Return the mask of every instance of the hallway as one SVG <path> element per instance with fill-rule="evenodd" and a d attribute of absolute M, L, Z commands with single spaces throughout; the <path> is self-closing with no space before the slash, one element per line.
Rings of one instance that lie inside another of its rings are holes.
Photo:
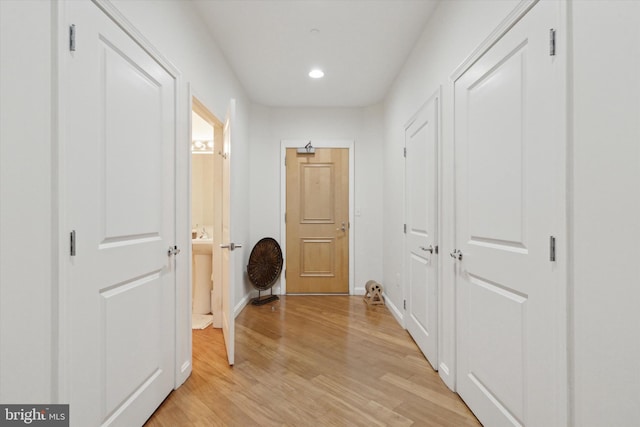
<path fill-rule="evenodd" d="M 360 296 L 288 296 L 278 302 L 260 307 L 248 305 L 236 319 L 236 365 L 231 368 L 227 366 L 222 335 L 219 329 L 195 330 L 193 334 L 193 373 L 186 383 L 170 395 L 147 423 L 148 427 L 172 426 L 257 425 L 318 426 L 322 425 L 347 426 L 357 425 L 368 426 L 476 426 L 480 425 L 458 396 L 449 391 L 429 365 L 407 333 L 403 330 L 384 306 L 367 307 Z"/>

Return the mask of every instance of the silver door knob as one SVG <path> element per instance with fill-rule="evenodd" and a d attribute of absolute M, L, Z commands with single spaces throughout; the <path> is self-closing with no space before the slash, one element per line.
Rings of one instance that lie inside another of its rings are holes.
<path fill-rule="evenodd" d="M 450 253 L 450 256 L 455 259 L 462 260 L 463 256 L 462 252 L 461 251 L 457 249 Z"/>
<path fill-rule="evenodd" d="M 342 228 L 336 228 L 336 231 L 340 231 L 344 232 L 346 231 L 346 227 L 345 222 L 342 222 L 341 227 Z"/>
<path fill-rule="evenodd" d="M 242 245 L 240 244 L 236 244 L 232 242 L 227 245 L 220 245 L 220 248 L 227 249 L 228 249 L 231 251 L 232 251 L 238 248 L 242 248 Z"/>
<path fill-rule="evenodd" d="M 432 245 L 428 245 L 430 246 L 427 248 L 423 246 L 420 246 L 420 248 L 423 252 L 424 251 L 428 252 L 432 254 L 434 253 L 434 249 Z"/>

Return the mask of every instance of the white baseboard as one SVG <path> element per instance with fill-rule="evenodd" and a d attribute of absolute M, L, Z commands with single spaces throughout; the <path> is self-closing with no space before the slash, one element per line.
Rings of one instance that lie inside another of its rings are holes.
<path fill-rule="evenodd" d="M 356 296 L 360 295 L 364 296 L 366 293 L 366 289 L 363 287 L 356 287 L 354 290 L 354 291 L 353 295 L 357 295 Z"/>
<path fill-rule="evenodd" d="M 181 365 L 179 373 L 176 375 L 174 389 L 178 389 L 189 377 L 191 373 L 192 369 L 192 366 L 190 361 L 186 361 Z"/>
<path fill-rule="evenodd" d="M 383 293 L 383 296 L 386 304 L 392 314 L 400 325 L 402 327 L 406 329 L 404 322 L 404 317 L 402 311 L 399 310 L 393 303 L 390 298 L 387 297 L 385 293 Z"/>
<path fill-rule="evenodd" d="M 257 295 L 257 291 L 251 291 L 242 298 L 234 308 L 234 318 L 238 316 L 246 306 L 252 298 L 256 297 Z"/>
<path fill-rule="evenodd" d="M 441 378 L 445 384 L 450 390 L 455 392 L 455 382 L 453 377 L 451 374 L 449 367 L 444 363 L 440 363 L 439 366 L 438 373 Z"/>

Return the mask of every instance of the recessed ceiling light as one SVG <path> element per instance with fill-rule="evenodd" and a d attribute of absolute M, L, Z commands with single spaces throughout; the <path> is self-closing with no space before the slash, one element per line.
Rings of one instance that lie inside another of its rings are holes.
<path fill-rule="evenodd" d="M 321 78 L 324 76 L 324 72 L 322 70 L 318 69 L 314 69 L 309 72 L 309 77 L 316 79 Z"/>

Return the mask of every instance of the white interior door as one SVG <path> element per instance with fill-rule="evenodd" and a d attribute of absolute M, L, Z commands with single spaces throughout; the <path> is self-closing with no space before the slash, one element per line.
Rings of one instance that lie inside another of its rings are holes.
<path fill-rule="evenodd" d="M 562 212 L 556 191 L 564 185 L 558 170 L 564 144 L 558 125 L 563 116 L 561 78 L 558 58 L 561 48 L 552 56 L 550 50 L 550 29 L 557 28 L 559 17 L 558 2 L 540 1 L 455 82 L 456 245 L 461 255 L 454 253 L 457 265 L 457 391 L 485 426 L 559 426 L 562 411 L 558 385 L 567 380 L 562 370 L 559 331 L 564 320 L 556 293 L 561 284 L 556 262 L 550 260 L 550 236 L 557 236 Z"/>
<path fill-rule="evenodd" d="M 224 125 L 215 124 L 214 129 L 214 152 L 213 189 L 214 211 L 213 228 L 212 273 L 213 291 L 212 302 L 213 324 L 213 328 L 222 328 L 222 273 L 224 269 L 222 267 L 222 261 L 223 253 L 227 250 L 220 247 L 224 243 L 223 238 L 223 209 L 229 209 L 223 200 L 223 164 L 226 160 L 223 155 L 225 143 L 225 139 L 223 131 Z M 229 203 L 229 197 L 226 197 L 226 202 Z"/>
<path fill-rule="evenodd" d="M 222 167 L 222 240 L 224 243 L 220 246 L 223 250 L 221 255 L 222 277 L 222 326 L 229 364 L 234 365 L 235 333 L 234 292 L 234 250 L 242 246 L 232 242 L 231 229 L 231 193 L 230 189 L 231 167 L 231 151 L 232 129 L 235 113 L 235 100 L 231 100 L 223 130 L 224 152 Z"/>
<path fill-rule="evenodd" d="M 438 291 L 437 233 L 438 193 L 438 178 L 439 92 L 424 105 L 408 125 L 405 131 L 406 157 L 405 161 L 406 233 L 405 246 L 406 310 L 406 325 L 407 329 L 433 367 L 437 371 Z"/>
<path fill-rule="evenodd" d="M 75 232 L 75 256 L 68 257 L 66 295 L 62 296 L 69 321 L 68 340 L 69 394 L 72 426 L 131 426 L 143 424 L 173 388 L 175 348 L 175 263 L 168 251 L 175 241 L 175 79 L 146 51 L 93 3 L 72 1 L 65 3 L 68 22 L 76 27 L 76 50 L 63 56 L 64 80 L 61 87 L 65 99 L 64 120 L 63 190 L 66 233 Z"/>

